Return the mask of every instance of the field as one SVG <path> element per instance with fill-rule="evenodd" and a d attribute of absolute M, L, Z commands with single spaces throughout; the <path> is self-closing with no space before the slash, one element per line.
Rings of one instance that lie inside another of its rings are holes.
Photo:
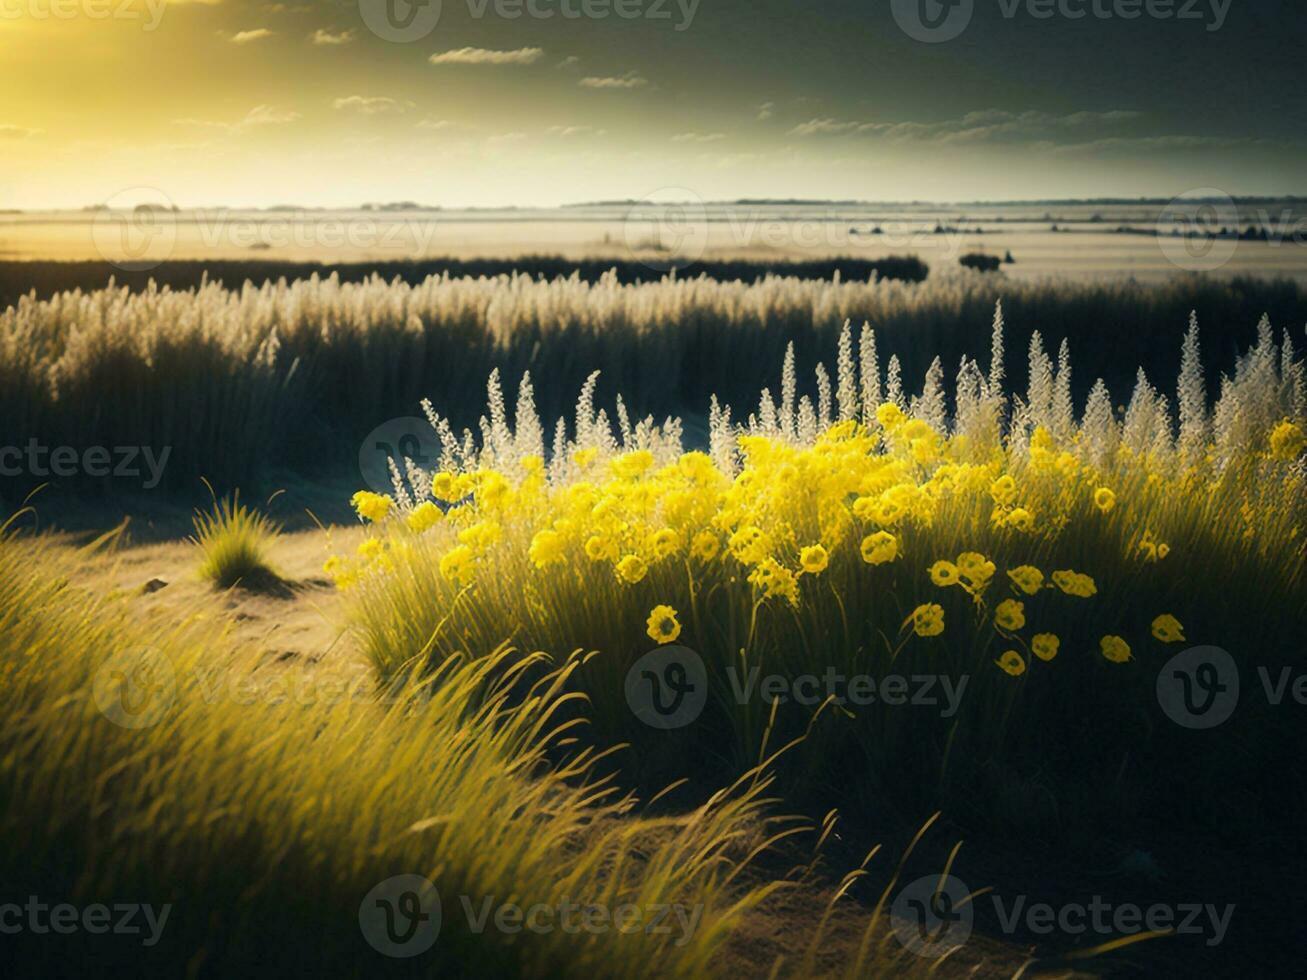
<path fill-rule="evenodd" d="M 101 266 L 8 262 L 0 272 L 0 448 L 0 625 L 0 876 L 17 895 L 147 908 L 140 934 L 102 943 L 86 929 L 55 949 L 30 928 L 10 949 L 31 975 L 147 967 L 169 975 L 676 976 L 1278 976 L 1294 961 L 1291 857 L 1300 847 L 1307 425 L 1306 296 L 1293 278 L 1046 279 L 931 267 L 921 279 L 901 249 L 882 276 L 783 266 L 748 253 L 670 277 L 535 265 L 303 269 L 288 255 L 161 266 L 106 287 Z"/>

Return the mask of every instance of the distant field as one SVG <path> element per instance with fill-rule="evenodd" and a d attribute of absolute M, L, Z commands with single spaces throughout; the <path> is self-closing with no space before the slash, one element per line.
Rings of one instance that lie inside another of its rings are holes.
<path fill-rule="evenodd" d="M 976 251 L 1015 259 L 1004 270 L 1016 278 L 1135 279 L 1154 282 L 1188 271 L 1307 279 L 1307 222 L 1301 202 L 1290 201 L 1186 212 L 1161 205 L 995 205 L 942 208 L 938 206 L 628 205 L 540 210 L 456 211 L 158 211 L 141 214 L 66 212 L 0 215 L 0 259 L 110 260 L 118 262 L 205 259 L 338 263 L 429 258 L 505 259 L 544 253 L 661 268 L 707 260 L 790 261 L 838 256 L 872 262 L 911 252 L 936 269 L 955 267 L 960 255 Z"/>
<path fill-rule="evenodd" d="M 247 281 L 255 285 L 335 275 L 343 282 L 361 282 L 373 276 L 415 285 L 433 276 L 472 277 L 521 274 L 550 280 L 575 276 L 585 283 L 596 283 L 610 273 L 622 284 L 659 281 L 670 271 L 628 258 L 578 259 L 543 254 L 483 259 L 440 258 L 326 263 L 267 259 L 177 260 L 143 269 L 121 267 L 105 261 L 0 261 L 0 310 L 33 291 L 40 300 L 62 291 L 104 289 L 111 281 L 134 290 L 145 289 L 151 282 L 177 290 L 193 289 L 208 281 L 240 289 Z M 716 280 L 754 282 L 768 275 L 810 280 L 866 281 L 872 277 L 918 283 L 926 278 L 930 269 L 915 256 L 891 256 L 877 260 L 841 257 L 768 261 L 759 259 L 701 260 L 673 269 L 679 278 L 706 276 Z"/>

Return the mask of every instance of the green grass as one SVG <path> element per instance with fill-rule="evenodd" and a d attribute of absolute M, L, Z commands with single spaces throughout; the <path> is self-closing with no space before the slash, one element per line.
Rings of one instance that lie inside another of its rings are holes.
<path fill-rule="evenodd" d="M 240 502 L 238 493 L 229 498 L 215 499 L 210 510 L 197 512 L 193 520 L 194 534 L 192 540 L 201 556 L 199 571 L 201 577 L 224 589 L 243 584 L 248 587 L 261 587 L 278 581 L 278 577 L 270 562 L 269 553 L 279 532 L 279 526 L 267 516 Z"/>

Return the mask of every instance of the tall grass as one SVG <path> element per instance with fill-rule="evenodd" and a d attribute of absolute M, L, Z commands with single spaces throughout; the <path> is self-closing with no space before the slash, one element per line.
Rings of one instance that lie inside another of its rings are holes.
<path fill-rule="evenodd" d="M 0 315 L 0 446 L 23 446 L 33 439 L 47 447 L 129 446 L 172 447 L 165 485 L 191 488 L 199 476 L 210 476 L 224 489 L 253 483 L 276 467 L 308 473 L 352 464 L 363 435 L 389 418 L 413 415 L 420 399 L 430 396 L 457 425 L 476 425 L 481 379 L 494 369 L 511 378 L 528 369 L 548 381 L 537 407 L 547 423 L 567 413 L 570 397 L 596 368 L 602 372 L 597 395 L 607 403 L 618 391 L 636 416 L 685 414 L 691 431 L 705 436 L 704 416 L 710 394 L 738 407 L 753 399 L 790 343 L 803 363 L 830 357 L 846 320 L 876 327 L 884 356 L 897 354 L 905 378 L 920 379 L 936 356 L 947 366 L 984 356 L 992 307 L 1000 297 L 1016 327 L 1010 339 L 1023 346 L 1037 328 L 1053 342 L 1066 336 L 1079 352 L 1073 395 L 1084 398 L 1091 378 L 1101 376 L 1114 392 L 1132 386 L 1137 365 L 1154 377 L 1174 377 L 1188 314 L 1196 310 L 1223 361 L 1254 340 L 1254 323 L 1266 311 L 1277 325 L 1300 325 L 1307 313 L 1301 290 L 1293 284 L 1185 279 L 1167 285 L 1028 283 L 961 273 L 916 283 L 877 280 L 833 282 L 769 276 L 755 283 L 697 278 L 624 285 L 616 278 L 538 280 L 527 275 L 345 283 L 333 276 L 228 289 L 211 283 L 187 291 L 114 289 L 62 293 L 44 301 L 25 298 Z M 4 483 L 15 501 L 45 477 L 21 471 Z"/>
<path fill-rule="evenodd" d="M 1167 719 L 1157 699 L 1159 672 L 1186 645 L 1216 645 L 1230 651 L 1246 681 L 1300 664 L 1305 568 L 1307 365 L 1262 322 L 1255 345 L 1228 368 L 1217 399 L 1206 396 L 1196 324 L 1185 335 L 1174 404 L 1141 375 L 1123 411 L 1099 380 L 1083 412 L 1073 408 L 1070 350 L 1050 359 L 1038 337 L 1029 345 L 1024 393 L 1007 388 L 1003 320 L 990 333 L 989 368 L 965 361 L 950 398 L 937 360 L 918 395 L 905 391 L 896 363 L 880 369 L 876 332 L 843 333 L 835 372 L 816 371 L 817 400 L 801 395 L 792 352 L 781 372 L 779 401 L 767 391 L 743 425 L 715 406 L 705 453 L 684 453 L 680 423 L 612 422 L 594 410 L 591 387 L 547 454 L 541 422 L 527 414 L 510 426 L 498 379 L 492 377 L 481 442 L 460 443 L 446 419 L 430 411 L 445 452 L 437 473 L 409 472 L 419 497 L 365 501 L 359 512 L 382 519 L 376 539 L 332 569 L 353 596 L 365 648 L 382 676 L 399 676 L 507 632 L 528 649 L 597 651 L 572 680 L 589 697 L 602 738 L 635 742 L 641 774 L 652 781 L 739 769 L 772 721 L 767 692 L 737 693 L 749 676 L 930 677 L 968 685 L 955 710 L 907 705 L 785 702 L 776 725 L 780 736 L 807 734 L 786 777 L 787 798 L 872 805 L 889 797 L 916 810 L 938 807 L 987 830 L 1087 844 L 1106 832 L 1158 820 L 1219 835 L 1280 827 L 1302 798 L 1291 712 L 1253 693 L 1213 742 Z M 682 642 L 703 658 L 710 697 L 702 717 L 671 734 L 647 729 L 627 699 L 626 677 L 636 658 L 660 641 L 644 632 L 652 610 L 669 605 L 678 611 Z M 946 626 L 939 636 L 913 630 L 914 611 L 936 607 Z M 1037 655 L 1036 634 L 1054 634 L 1062 646 L 1046 663 Z M 1057 579 L 1070 570 L 1093 578 L 1083 596 Z M 958 569 L 989 560 L 988 575 L 957 585 Z M 1001 609 L 1022 602 L 1020 622 L 1004 626 Z M 1156 625 L 1161 616 L 1179 617 L 1183 638 Z M 882 561 L 866 550 L 880 538 L 893 546 Z M 802 551 L 821 545 L 826 555 L 808 569 Z M 1021 568 L 1040 571 L 1030 588 L 1019 585 Z M 534 389 L 524 380 L 518 404 L 534 402 Z"/>
<path fill-rule="evenodd" d="M 631 798 L 592 777 L 598 752 L 567 747 L 581 724 L 564 718 L 573 663 L 551 668 L 501 647 L 474 661 L 450 661 L 426 682 L 393 691 L 384 702 L 346 676 L 302 676 L 288 683 L 202 622 L 175 626 L 138 622 L 123 600 L 81 594 L 60 577 L 60 560 L 43 542 L 0 539 L 0 878 L 6 900 L 87 903 L 143 902 L 173 906 L 159 945 L 142 949 L 139 936 L 6 935 L 6 960 L 23 975 L 108 974 L 131 967 L 165 975 L 359 975 L 385 966 L 404 973 L 402 961 L 387 961 L 365 944 L 358 923 L 360 903 L 372 887 L 394 874 L 426 875 L 443 895 L 444 918 L 438 942 L 406 972 L 426 976 L 705 976 L 740 917 L 780 885 L 741 873 L 782 829 L 763 809 L 769 780 L 754 774 L 684 817 L 643 817 Z M 609 932 L 477 933 L 466 922 L 458 896 L 500 902 L 652 907 L 673 902 L 702 910 L 691 936 Z M 511 704 L 507 693 L 517 685 L 530 695 Z"/>

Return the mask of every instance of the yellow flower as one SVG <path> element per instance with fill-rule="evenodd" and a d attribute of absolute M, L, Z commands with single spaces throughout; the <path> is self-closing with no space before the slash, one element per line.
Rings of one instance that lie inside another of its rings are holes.
<path fill-rule="evenodd" d="M 999 506 L 1008 506 L 1015 500 L 1017 492 L 1017 486 L 1012 476 L 1005 474 L 991 484 L 989 491 L 990 495 Z"/>
<path fill-rule="evenodd" d="M 628 554 L 621 559 L 615 567 L 616 573 L 621 580 L 629 584 L 634 584 L 643 580 L 647 573 L 647 565 L 638 555 Z"/>
<path fill-rule="evenodd" d="M 1300 425 L 1289 420 L 1285 419 L 1276 426 L 1270 437 L 1270 444 L 1271 454 L 1274 458 L 1289 461 L 1296 459 L 1307 445 L 1307 439 Z"/>
<path fill-rule="evenodd" d="M 720 541 L 717 535 L 707 529 L 695 535 L 692 541 L 691 550 L 692 556 L 703 562 L 710 562 L 718 553 L 720 549 Z"/>
<path fill-rule="evenodd" d="M 973 552 L 964 552 L 958 556 L 957 565 L 965 588 L 974 595 L 986 589 L 996 570 L 996 565 L 981 554 Z"/>
<path fill-rule="evenodd" d="M 438 524 L 444 517 L 443 511 L 435 504 L 430 501 L 425 501 L 407 515 L 406 522 L 409 528 L 416 533 L 422 533 Z"/>
<path fill-rule="evenodd" d="M 1005 672 L 1011 676 L 1019 676 L 1025 673 L 1026 669 L 1026 663 L 1019 653 L 1013 650 L 1009 650 L 1002 655 L 995 663 Z"/>
<path fill-rule="evenodd" d="M 591 561 L 616 560 L 618 553 L 618 545 L 615 540 L 599 535 L 592 535 L 587 540 L 584 547 L 586 555 Z"/>
<path fill-rule="evenodd" d="M 374 522 L 378 522 L 384 519 L 389 512 L 393 502 L 390 497 L 366 491 L 358 491 L 351 499 L 351 504 L 361 518 Z"/>
<path fill-rule="evenodd" d="M 956 565 L 946 560 L 938 560 L 927 570 L 934 585 L 941 587 L 947 587 L 959 583 L 959 571 Z"/>
<path fill-rule="evenodd" d="M 439 472 L 432 479 L 432 494 L 436 499 L 448 502 L 453 502 L 460 499 L 465 495 L 462 491 L 458 477 L 448 472 Z"/>
<path fill-rule="evenodd" d="M 651 452 L 647 450 L 637 450 L 618 457 L 611 462 L 611 467 L 615 475 L 622 479 L 632 479 L 642 474 L 651 468 L 654 463 L 654 458 Z"/>
<path fill-rule="evenodd" d="M 598 454 L 598 450 L 594 448 L 587 448 L 575 451 L 572 455 L 572 460 L 579 468 L 584 469 L 594 462 Z"/>
<path fill-rule="evenodd" d="M 1122 638 L 1114 635 L 1103 636 L 1100 642 L 1101 650 L 1104 657 L 1114 663 L 1125 663 L 1133 657 L 1128 643 Z"/>
<path fill-rule="evenodd" d="M 1033 531 L 1035 526 L 1035 517 L 1031 512 L 1024 508 L 1019 507 L 1012 510 L 1007 516 L 1004 522 L 1006 526 L 1025 532 Z"/>
<path fill-rule="evenodd" d="M 929 637 L 941 634 L 944 630 L 944 610 L 939 604 L 924 604 L 917 607 L 913 612 L 910 618 L 914 631 L 918 636 Z"/>
<path fill-rule="evenodd" d="M 1009 570 L 1007 574 L 1015 586 L 1027 595 L 1034 595 L 1042 588 L 1044 580 L 1043 573 L 1037 568 L 1026 565 Z"/>
<path fill-rule="evenodd" d="M 1096 594 L 1097 590 L 1093 579 L 1087 575 L 1069 570 L 1054 571 L 1052 577 L 1054 584 L 1063 592 L 1076 597 L 1087 598 Z"/>
<path fill-rule="evenodd" d="M 661 560 L 671 556 L 680 548 L 680 538 L 675 530 L 668 528 L 663 528 L 653 534 L 649 540 L 649 549 L 656 560 Z"/>
<path fill-rule="evenodd" d="M 483 552 L 500 540 L 502 536 L 502 528 L 496 521 L 481 521 L 459 532 L 458 538 L 460 542 L 467 545 L 479 553 Z"/>
<path fill-rule="evenodd" d="M 893 534 L 885 531 L 879 531 L 863 539 L 860 550 L 863 559 L 867 564 L 878 565 L 894 561 L 898 555 L 898 541 Z"/>
<path fill-rule="evenodd" d="M 1041 660 L 1047 662 L 1052 660 L 1057 656 L 1060 646 L 1060 640 L 1055 634 L 1047 633 L 1040 633 L 1032 637 L 1031 645 L 1033 653 Z"/>
<path fill-rule="evenodd" d="M 1152 635 L 1164 643 L 1184 642 L 1185 638 L 1182 625 L 1173 615 L 1163 614 L 1154 619 L 1151 626 Z"/>
<path fill-rule="evenodd" d="M 823 545 L 818 544 L 802 548 L 800 556 L 800 564 L 804 572 L 816 575 L 825 570 L 829 561 L 829 554 Z"/>
<path fill-rule="evenodd" d="M 888 401 L 879 406 L 875 411 L 876 418 L 880 425 L 888 431 L 893 432 L 906 421 L 906 417 L 898 405 Z"/>
<path fill-rule="evenodd" d="M 475 556 L 471 548 L 466 545 L 458 545 L 442 557 L 439 563 L 439 570 L 446 579 L 460 586 L 467 586 L 472 580 Z"/>
<path fill-rule="evenodd" d="M 652 610 L 647 621 L 647 635 L 656 642 L 663 644 L 674 642 L 679 636 L 682 628 L 677 619 L 677 612 L 673 607 L 666 605 L 659 605 Z"/>
<path fill-rule="evenodd" d="M 554 564 L 560 564 L 566 562 L 565 549 L 565 539 L 555 530 L 546 529 L 538 532 L 534 535 L 528 550 L 528 557 L 537 568 L 543 569 Z"/>
<path fill-rule="evenodd" d="M 995 611 L 995 621 L 998 626 L 1008 631 L 1019 630 L 1025 626 L 1024 604 L 1018 600 L 1008 599 L 1000 602 Z"/>
<path fill-rule="evenodd" d="M 1100 487 L 1094 493 L 1093 498 L 1095 506 L 1103 513 L 1108 513 L 1116 506 L 1116 495 L 1110 488 L 1104 487 Z"/>

